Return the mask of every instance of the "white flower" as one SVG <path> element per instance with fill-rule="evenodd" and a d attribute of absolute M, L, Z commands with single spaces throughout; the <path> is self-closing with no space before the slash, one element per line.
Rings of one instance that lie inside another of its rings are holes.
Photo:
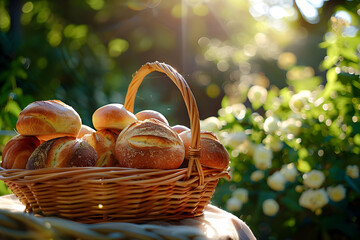
<path fill-rule="evenodd" d="M 248 190 L 247 190 L 243 188 L 239 188 L 235 190 L 232 194 L 232 196 L 238 199 L 243 203 L 246 203 L 248 200 Z"/>
<path fill-rule="evenodd" d="M 267 98 L 267 91 L 264 87 L 256 85 L 254 85 L 249 89 L 248 94 L 249 101 L 253 103 L 254 102 L 265 103 L 265 102 Z"/>
<path fill-rule="evenodd" d="M 243 144 L 246 139 L 247 139 L 247 135 L 243 131 L 241 132 L 233 132 L 229 133 L 225 139 L 224 140 L 226 145 L 234 149 L 238 147 L 239 147 L 239 145 Z"/>
<path fill-rule="evenodd" d="M 221 121 L 218 118 L 214 117 L 209 117 L 205 119 L 200 121 L 200 129 L 203 130 L 213 132 L 219 131 L 217 130 L 221 129 L 222 125 Z"/>
<path fill-rule="evenodd" d="M 232 108 L 232 113 L 236 118 L 240 120 L 244 118 L 246 114 L 246 107 L 245 105 L 241 103 L 236 103 L 238 104 L 234 104 L 230 107 Z"/>
<path fill-rule="evenodd" d="M 249 156 L 253 156 L 253 155 L 255 151 L 256 146 L 251 140 L 247 139 L 242 143 L 244 144 L 241 144 L 239 148 L 238 148 L 240 152 L 241 152 L 248 155 Z"/>
<path fill-rule="evenodd" d="M 268 216 L 273 216 L 277 214 L 279 210 L 279 204 L 275 201 L 277 200 L 272 199 L 268 199 L 263 202 L 262 206 L 264 214 Z"/>
<path fill-rule="evenodd" d="M 323 189 L 319 189 L 313 190 L 315 189 L 309 189 L 303 192 L 300 197 L 299 200 L 299 205 L 303 207 L 307 208 L 313 211 L 320 209 L 328 203 L 328 196 L 325 190 L 322 188 Z"/>
<path fill-rule="evenodd" d="M 350 177 L 354 179 L 358 178 L 359 176 L 359 169 L 357 165 L 351 165 L 347 166 L 346 170 L 346 174 Z"/>
<path fill-rule="evenodd" d="M 289 102 L 289 106 L 292 111 L 297 112 L 301 112 L 302 109 L 307 108 L 309 101 L 310 96 L 311 98 L 311 92 L 307 90 L 303 90 L 305 91 L 301 91 L 298 93 L 293 95 L 290 100 Z"/>
<path fill-rule="evenodd" d="M 263 142 L 265 145 L 266 146 L 270 147 L 271 150 L 275 152 L 276 152 L 280 151 L 283 147 L 284 145 L 283 143 L 278 136 L 268 135 L 264 138 Z"/>
<path fill-rule="evenodd" d="M 304 185 L 305 185 L 310 188 L 314 188 L 314 189 L 318 188 L 323 184 L 325 180 L 325 176 L 324 173 L 318 170 L 312 170 L 309 172 L 304 174 L 303 177 L 303 181 Z"/>
<path fill-rule="evenodd" d="M 341 184 L 338 185 L 334 187 L 331 186 L 327 188 L 327 192 L 331 200 L 335 202 L 338 202 L 344 199 L 346 194 L 346 190 L 344 186 Z"/>
<path fill-rule="evenodd" d="M 294 118 L 289 118 L 281 123 L 282 130 L 287 134 L 292 134 L 293 136 L 297 136 L 300 132 L 302 126 L 302 122 L 298 119 Z"/>
<path fill-rule="evenodd" d="M 271 150 L 266 148 L 263 144 L 258 144 L 255 148 L 254 150 L 253 157 L 255 165 L 258 169 L 263 170 L 264 170 L 271 167 L 272 162 L 273 154 Z"/>
<path fill-rule="evenodd" d="M 239 211 L 242 207 L 242 202 L 238 199 L 235 197 L 231 197 L 231 198 L 227 200 L 226 204 L 226 208 L 230 211 L 234 212 L 235 211 Z"/>
<path fill-rule="evenodd" d="M 250 178 L 252 181 L 257 182 L 264 178 L 264 172 L 261 170 L 257 170 L 253 172 L 252 171 Z"/>
<path fill-rule="evenodd" d="M 272 174 L 272 175 L 268 177 L 267 182 L 270 188 L 276 191 L 280 191 L 284 190 L 285 186 L 286 180 L 282 174 L 278 171 L 277 171 Z"/>
<path fill-rule="evenodd" d="M 279 129 L 280 123 L 279 119 L 275 117 L 269 116 L 271 117 L 266 118 L 266 120 L 264 122 L 263 127 L 265 132 L 268 133 L 273 133 L 277 131 Z"/>
<path fill-rule="evenodd" d="M 283 165 L 282 167 L 280 171 L 280 172 L 284 177 L 287 181 L 292 182 L 294 182 L 298 173 L 298 172 L 295 165 L 293 163 L 289 163 L 291 164 Z"/>

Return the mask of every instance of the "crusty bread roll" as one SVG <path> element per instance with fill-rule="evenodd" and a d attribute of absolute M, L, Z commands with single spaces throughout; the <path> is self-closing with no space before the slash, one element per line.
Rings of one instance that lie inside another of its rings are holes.
<path fill-rule="evenodd" d="M 8 141 L 4 148 L 2 155 L 2 159 L 1 166 L 6 169 L 25 169 L 28 159 L 35 149 L 40 145 L 40 141 L 34 136 L 30 136 L 16 135 Z"/>
<path fill-rule="evenodd" d="M 171 127 L 176 133 L 180 134 L 181 132 L 190 130 L 189 128 L 183 125 L 176 125 Z"/>
<path fill-rule="evenodd" d="M 136 121 L 137 121 L 137 119 L 134 114 L 125 109 L 125 107 L 121 104 L 117 104 L 113 103 L 115 104 L 108 104 L 99 108 L 93 113 L 92 120 L 95 129 L 97 130 L 106 129 L 110 129 L 117 130 L 118 133 L 130 124 Z"/>
<path fill-rule="evenodd" d="M 168 125 L 169 125 L 169 123 L 167 119 L 166 119 L 164 115 L 163 115 L 159 112 L 152 110 L 144 110 L 135 114 L 138 120 L 142 121 L 144 120 L 153 118 L 163 122 L 164 123 Z"/>
<path fill-rule="evenodd" d="M 30 136 L 35 136 L 44 141 L 54 138 L 65 136 L 71 136 L 76 137 L 80 131 L 81 125 L 81 120 L 79 115 L 73 108 L 58 100 L 49 100 L 45 101 L 38 101 L 31 103 L 20 112 L 16 125 L 16 129 L 21 135 Z"/>
<path fill-rule="evenodd" d="M 81 127 L 81 128 L 77 136 L 77 138 L 82 138 L 84 135 L 89 134 L 96 132 L 94 129 L 88 126 L 83 124 Z"/>
<path fill-rule="evenodd" d="M 148 120 L 134 122 L 121 132 L 117 139 L 115 147 L 115 156 L 120 166 L 125 167 L 143 169 L 174 169 L 179 167 L 184 159 L 185 151 L 181 138 L 170 127 L 162 122 L 155 119 L 146 119 Z"/>
<path fill-rule="evenodd" d="M 81 139 L 77 139 L 73 137 L 61 137 L 46 141 L 39 145 L 31 155 L 25 168 L 31 170 L 44 168 L 65 167 L 91 167 L 95 165 L 97 158 L 97 154 L 95 150 L 85 141 Z"/>
<path fill-rule="evenodd" d="M 226 149 L 219 141 L 215 135 L 210 132 L 206 131 L 200 131 L 200 163 L 205 166 L 218 169 L 225 169 L 228 167 L 230 158 L 228 153 Z M 185 131 L 179 134 L 180 137 L 183 141 L 186 153 L 185 154 L 187 159 L 191 138 L 191 131 Z"/>
<path fill-rule="evenodd" d="M 82 137 L 82 139 L 89 143 L 96 151 L 97 153 L 97 158 L 98 156 L 95 166 L 98 167 L 109 167 L 114 166 L 118 163 L 117 162 L 114 155 L 114 149 L 116 140 L 118 136 L 117 134 L 110 130 L 104 129 L 103 130 L 99 130 L 90 134 L 87 134 Z"/>

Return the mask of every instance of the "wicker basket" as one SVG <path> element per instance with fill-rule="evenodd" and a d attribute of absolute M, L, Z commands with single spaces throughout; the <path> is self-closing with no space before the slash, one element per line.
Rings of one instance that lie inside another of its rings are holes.
<path fill-rule="evenodd" d="M 198 109 L 192 93 L 188 85 L 181 75 L 169 65 L 163 63 L 156 62 L 145 64 L 135 73 L 129 86 L 124 105 L 127 110 L 133 112 L 134 102 L 137 90 L 145 76 L 151 72 L 156 71 L 165 73 L 176 85 L 181 93 L 187 108 L 190 119 L 190 125 L 192 136 L 189 154 L 189 167 L 170 170 L 146 169 L 135 169 L 115 167 L 51 168 L 35 170 L 11 169 L 0 169 L 0 177 L 26 207 L 26 211 L 45 216 L 56 216 L 84 223 L 93 223 L 115 221 L 140 223 L 150 220 L 175 220 L 202 215 L 204 209 L 209 203 L 219 179 L 228 176 L 228 171 L 202 167 L 199 160 L 199 149 L 200 129 Z"/>

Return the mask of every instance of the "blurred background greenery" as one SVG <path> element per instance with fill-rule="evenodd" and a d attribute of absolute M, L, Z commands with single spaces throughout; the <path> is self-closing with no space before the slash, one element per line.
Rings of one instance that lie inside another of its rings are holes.
<path fill-rule="evenodd" d="M 326 83 L 339 73 L 333 66 L 348 67 L 347 73 L 358 78 L 359 36 L 359 4 L 355 1 L 293 0 L 188 0 L 177 1 L 145 0 L 67 0 L 61 1 L 39 0 L 30 1 L 12 0 L 0 0 L 0 152 L 13 134 L 18 114 L 29 103 L 36 100 L 59 99 L 73 107 L 80 115 L 84 124 L 92 126 L 91 117 L 95 109 L 110 102 L 123 103 L 132 74 L 148 61 L 158 61 L 168 63 L 179 71 L 188 82 L 196 98 L 201 120 L 214 116 L 227 123 L 222 127 L 241 132 L 247 129 L 262 130 L 258 135 L 252 134 L 254 142 L 261 142 L 265 136 L 263 129 L 256 122 L 255 115 L 243 116 L 248 122 L 233 122 L 235 118 L 224 118 L 227 107 L 238 103 L 264 117 L 269 111 L 276 112 L 272 107 L 275 95 L 289 101 L 292 94 L 305 90 L 315 91 L 326 88 L 325 95 L 330 96 L 335 83 L 330 88 Z M 153 109 L 164 114 L 172 125 L 179 124 L 189 125 L 187 113 L 178 90 L 163 74 L 151 73 L 139 88 L 134 110 Z M 260 239 L 291 238 L 300 229 L 291 218 L 281 219 L 293 228 L 287 234 L 273 233 L 261 223 L 273 221 L 258 213 L 257 220 L 251 219 L 252 206 L 248 206 L 248 212 L 235 211 L 237 215 L 249 221 L 253 230 Z M 250 175 L 252 168 L 242 166 L 240 162 L 245 156 L 234 153 L 232 161 L 238 164 L 234 174 L 236 187 L 252 187 L 240 181 Z M 214 200 L 216 204 L 224 207 L 234 186 L 222 184 Z M 250 99 L 248 94 L 250 86 L 258 86 L 268 91 L 267 103 Z M 280 116 L 284 121 L 294 110 L 283 107 Z M 351 90 L 351 102 L 359 103 L 359 95 Z M 284 158 L 286 163 L 292 162 L 290 154 L 278 155 L 279 159 Z M 358 116 L 358 112 L 344 111 L 335 114 L 351 114 L 350 119 Z M 336 29 L 335 19 L 342 19 L 345 23 Z M 0 195 L 7 192 L 6 187 L 0 184 Z M 344 81 L 352 78 L 345 74 L 340 77 Z M 332 235 L 315 235 L 335 239 Z M 297 153 L 299 149 L 294 146 L 289 146 Z M 345 139 L 338 138 L 334 146 Z M 344 240 L 352 237 L 340 235 Z M 227 146 L 232 154 L 233 147 Z M 275 167 L 281 167 L 280 161 Z"/>

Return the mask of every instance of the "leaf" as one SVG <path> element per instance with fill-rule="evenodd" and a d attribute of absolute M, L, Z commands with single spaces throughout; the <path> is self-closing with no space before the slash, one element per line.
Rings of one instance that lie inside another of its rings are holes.
<path fill-rule="evenodd" d="M 6 111 L 16 116 L 20 115 L 21 109 L 18 104 L 18 103 L 14 101 L 10 101 L 6 104 L 5 108 L 5 112 Z"/>
<path fill-rule="evenodd" d="M 297 201 L 294 200 L 290 197 L 286 196 L 282 198 L 281 201 L 289 210 L 292 210 L 297 212 L 301 212 L 303 210 L 300 206 Z"/>
<path fill-rule="evenodd" d="M 299 92 L 303 90 L 315 90 L 321 83 L 321 77 L 312 77 L 310 78 L 305 78 L 294 80 L 287 80 L 288 84 L 291 86 L 293 86 L 296 92 Z"/>
<path fill-rule="evenodd" d="M 221 102 L 221 107 L 223 108 L 227 108 L 225 107 L 229 106 L 229 100 L 227 96 L 224 96 Z"/>
<path fill-rule="evenodd" d="M 345 179 L 346 181 L 351 188 L 359 194 L 360 194 L 360 189 L 357 183 L 355 183 L 355 181 L 347 175 L 346 174 Z"/>
<path fill-rule="evenodd" d="M 349 48 L 342 48 L 340 54 L 341 55 L 345 58 L 349 60 L 354 62 L 358 62 L 359 61 L 358 56 L 357 56 L 355 51 L 353 49 Z"/>
<path fill-rule="evenodd" d="M 302 172 L 309 172 L 311 170 L 311 166 L 310 165 L 307 161 L 303 160 L 299 160 L 298 163 L 297 169 Z"/>
<path fill-rule="evenodd" d="M 344 84 L 352 83 L 352 81 L 357 80 L 358 80 L 359 76 L 358 76 L 354 74 L 350 74 L 345 72 L 342 72 L 338 74 L 338 80 Z"/>
<path fill-rule="evenodd" d="M 9 194 L 11 193 L 10 191 L 6 186 L 4 182 L 0 181 L 0 196 L 3 195 Z"/>
<path fill-rule="evenodd" d="M 327 82 L 324 90 L 323 93 L 322 97 L 327 98 L 330 94 L 335 88 L 335 84 L 338 76 L 335 70 L 335 68 L 332 68 L 328 70 L 326 74 L 326 78 Z"/>

